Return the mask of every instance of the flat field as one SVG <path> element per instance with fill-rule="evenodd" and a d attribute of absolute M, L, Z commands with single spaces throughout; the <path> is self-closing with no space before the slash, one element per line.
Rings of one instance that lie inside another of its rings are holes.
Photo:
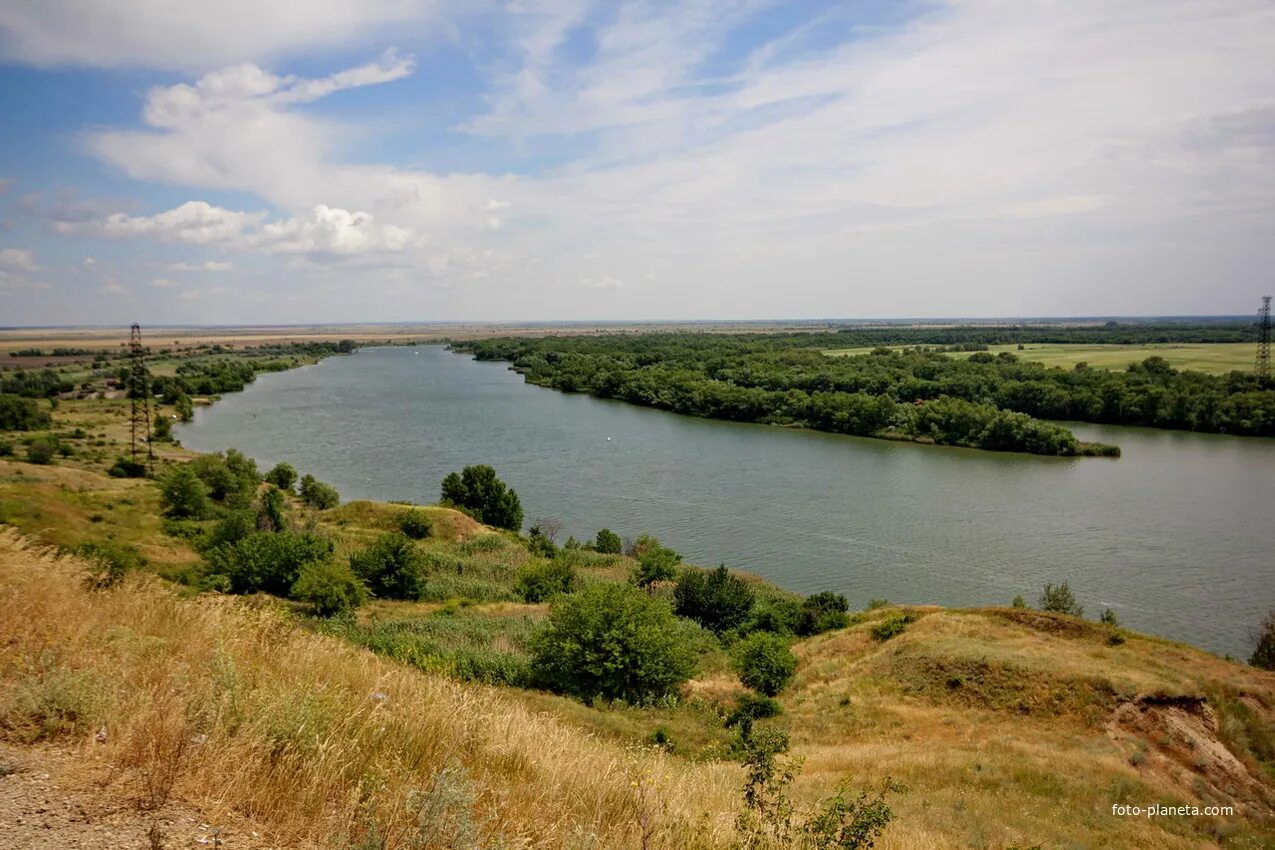
<path fill-rule="evenodd" d="M 1119 370 L 1152 356 L 1161 356 L 1178 370 L 1191 370 L 1214 374 L 1224 374 L 1233 370 L 1248 371 L 1254 366 L 1255 346 L 1249 343 L 1172 343 L 1139 345 L 1026 343 L 1021 351 L 1015 344 L 990 346 L 988 350 L 994 354 L 1007 350 L 1024 360 L 1036 361 L 1052 367 L 1071 368 L 1082 361 L 1094 368 Z M 871 348 L 824 349 L 829 356 L 855 356 L 870 353 Z M 950 357 L 968 358 L 973 352 L 951 352 Z"/>

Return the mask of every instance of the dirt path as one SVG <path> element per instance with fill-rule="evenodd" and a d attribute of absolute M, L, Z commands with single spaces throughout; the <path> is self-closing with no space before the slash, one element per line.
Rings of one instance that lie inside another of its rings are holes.
<path fill-rule="evenodd" d="M 229 850 L 268 850 L 274 846 L 247 827 L 216 824 L 203 820 L 197 810 L 173 802 L 154 812 L 140 812 L 135 802 L 118 792 L 104 791 L 101 782 L 94 781 L 72 753 L 50 748 L 17 747 L 0 742 L 0 849 L 9 850 L 183 850 L 187 848 L 225 848 Z"/>

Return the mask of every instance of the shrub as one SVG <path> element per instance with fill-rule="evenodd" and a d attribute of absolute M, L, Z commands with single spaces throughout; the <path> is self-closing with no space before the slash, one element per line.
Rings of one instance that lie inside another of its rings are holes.
<path fill-rule="evenodd" d="M 163 442 L 167 442 L 172 440 L 172 429 L 171 422 L 168 417 L 161 413 L 157 413 L 153 421 L 152 434 L 152 440 Z"/>
<path fill-rule="evenodd" d="M 54 440 L 47 438 L 38 438 L 31 441 L 27 447 L 27 461 L 32 464 L 45 465 L 51 463 L 57 447 Z"/>
<path fill-rule="evenodd" d="M 464 508 L 481 522 L 500 528 L 516 531 L 520 531 L 523 520 L 523 510 L 517 493 L 497 477 L 493 468 L 487 465 L 465 466 L 461 473 L 450 473 L 443 480 L 441 487 L 441 500 L 445 503 Z"/>
<path fill-rule="evenodd" d="M 643 537 L 649 543 L 639 549 L 637 555 L 638 565 L 634 575 L 634 581 L 640 587 L 648 587 L 654 582 L 672 580 L 676 575 L 676 570 L 682 559 L 681 555 L 675 551 L 662 545 L 655 538 Z"/>
<path fill-rule="evenodd" d="M 797 633 L 802 636 L 810 636 L 832 630 L 846 627 L 849 622 L 848 610 L 850 605 L 844 595 L 826 591 L 809 596 L 802 601 L 801 618 L 798 624 Z"/>
<path fill-rule="evenodd" d="M 1083 617 L 1083 608 L 1078 604 L 1074 595 L 1067 582 L 1056 585 L 1046 583 L 1038 603 L 1039 608 L 1044 611 L 1079 617 Z"/>
<path fill-rule="evenodd" d="M 797 661 L 785 640 L 777 635 L 757 631 L 738 642 L 732 654 L 733 666 L 744 685 L 764 695 L 773 697 L 785 687 L 795 673 Z"/>
<path fill-rule="evenodd" d="M 245 505 L 250 501 L 259 481 L 254 463 L 236 450 L 230 449 L 224 455 L 216 454 L 203 455 L 191 461 L 188 465 L 205 485 L 211 498 L 217 501 L 241 505 Z"/>
<path fill-rule="evenodd" d="M 432 522 L 423 510 L 409 510 L 400 514 L 398 520 L 399 529 L 409 538 L 418 540 L 428 538 L 432 533 Z"/>
<path fill-rule="evenodd" d="M 1255 648 L 1249 660 L 1250 664 L 1261 669 L 1275 670 L 1275 609 L 1273 609 L 1260 624 L 1254 636 Z"/>
<path fill-rule="evenodd" d="M 235 543 L 257 530 L 257 516 L 253 511 L 245 508 L 228 510 L 209 533 L 205 548 L 210 549 Z"/>
<path fill-rule="evenodd" d="M 528 549 L 534 556 L 553 559 L 558 553 L 558 549 L 552 540 L 544 534 L 539 525 L 534 525 L 528 532 Z"/>
<path fill-rule="evenodd" d="M 111 477 L 122 478 L 142 478 L 146 476 L 147 470 L 145 464 L 132 460 L 128 458 L 120 457 L 107 472 Z"/>
<path fill-rule="evenodd" d="M 597 532 L 594 543 L 594 549 L 598 552 L 604 554 L 620 554 L 622 551 L 622 542 L 620 536 L 609 529 L 603 528 Z"/>
<path fill-rule="evenodd" d="M 551 690 L 590 701 L 598 697 L 638 702 L 670 694 L 694 672 L 695 660 L 668 603 L 624 584 L 599 583 L 557 601 L 546 624 L 530 639 L 534 671 L 539 683 Z"/>
<path fill-rule="evenodd" d="M 300 479 L 299 495 L 304 503 L 319 510 L 324 510 L 337 507 L 341 501 L 336 489 L 316 479 L 311 474 L 307 474 Z"/>
<path fill-rule="evenodd" d="M 137 547 L 113 543 L 89 543 L 81 544 L 72 550 L 77 555 L 86 560 L 89 564 L 83 579 L 85 587 L 92 590 L 102 590 L 118 586 L 129 571 L 139 568 L 145 563 Z"/>
<path fill-rule="evenodd" d="M 334 616 L 356 609 L 367 600 L 367 590 L 348 565 L 332 560 L 323 560 L 304 565 L 291 589 L 291 598 L 310 603 L 313 607 L 314 613 L 319 616 Z"/>
<path fill-rule="evenodd" d="M 697 569 L 688 569 L 683 572 L 674 593 L 676 614 L 695 620 L 705 627 L 718 634 L 741 625 L 748 617 L 754 603 L 754 591 L 744 580 L 732 574 L 724 565 L 708 573 Z"/>
<path fill-rule="evenodd" d="M 209 509 L 209 495 L 207 487 L 200 478 L 191 464 L 183 464 L 175 467 L 160 480 L 161 498 L 165 515 L 174 518 L 200 519 L 206 515 Z"/>
<path fill-rule="evenodd" d="M 783 712 L 779 703 L 771 697 L 751 692 L 744 692 L 737 698 L 736 706 L 728 716 L 725 722 L 726 727 L 739 727 L 742 737 L 748 737 L 751 732 L 752 724 L 757 720 L 765 719 L 777 716 Z"/>
<path fill-rule="evenodd" d="M 1113 627 L 1119 627 L 1119 622 L 1117 616 L 1113 610 L 1107 607 L 1100 616 L 1100 622 L 1105 625 Z"/>
<path fill-rule="evenodd" d="M 50 427 L 51 419 L 49 414 L 41 410 L 39 404 L 35 399 L 27 398 L 14 394 L 5 393 L 0 395 L 0 430 L 26 431 Z"/>
<path fill-rule="evenodd" d="M 532 563 L 521 568 L 518 572 L 515 583 L 515 593 L 527 603 L 537 603 L 545 601 L 556 595 L 570 593 L 575 589 L 578 579 L 575 569 L 569 562 L 562 559 L 558 559 L 544 563 Z"/>
<path fill-rule="evenodd" d="M 282 491 L 271 485 L 262 495 L 256 516 L 256 526 L 258 530 L 276 532 L 285 530 L 288 526 L 284 512 L 284 499 Z"/>
<path fill-rule="evenodd" d="M 266 473 L 265 481 L 286 492 L 292 492 L 297 480 L 297 473 L 294 467 L 285 462 L 281 462 Z"/>
<path fill-rule="evenodd" d="M 886 617 L 871 628 L 871 635 L 873 639 L 883 642 L 901 634 L 915 618 L 911 614 L 901 613 Z"/>
<path fill-rule="evenodd" d="M 776 596 L 768 596 L 758 600 L 754 605 L 752 617 L 743 631 L 766 631 L 783 635 L 797 633 L 802 617 L 802 606 L 798 601 L 788 598 Z"/>
<path fill-rule="evenodd" d="M 233 543 L 217 547 L 209 553 L 210 575 L 224 577 L 224 585 L 230 592 L 241 594 L 261 591 L 281 596 L 288 595 L 305 566 L 331 558 L 332 546 L 330 542 L 315 535 L 289 532 L 251 532 Z"/>
<path fill-rule="evenodd" d="M 420 552 L 408 537 L 400 532 L 391 532 L 381 536 L 366 549 L 350 556 L 350 567 L 365 583 L 370 591 L 379 598 L 410 600 L 420 599 L 425 591 L 426 576 L 425 561 Z"/>
<path fill-rule="evenodd" d="M 1020 595 L 1016 595 L 1012 601 L 1011 606 L 1016 609 L 1025 609 L 1027 606 L 1024 598 Z"/>

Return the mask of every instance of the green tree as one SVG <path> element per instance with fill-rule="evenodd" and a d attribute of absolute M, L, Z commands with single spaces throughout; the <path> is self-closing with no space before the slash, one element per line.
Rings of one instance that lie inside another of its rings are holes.
<path fill-rule="evenodd" d="M 445 503 L 466 509 L 478 520 L 492 526 L 515 531 L 520 530 L 523 522 L 523 510 L 517 493 L 497 477 L 494 469 L 488 465 L 465 466 L 461 473 L 450 473 L 443 480 L 441 487 L 441 500 Z"/>
<path fill-rule="evenodd" d="M 797 661 L 786 641 L 778 635 L 765 632 L 755 632 L 740 640 L 732 652 L 733 667 L 744 685 L 764 695 L 773 697 L 785 687 L 795 673 Z"/>
<path fill-rule="evenodd" d="M 1248 662 L 1255 667 L 1268 670 L 1275 670 L 1275 609 L 1273 609 L 1260 624 L 1254 638 L 1255 648 Z"/>
<path fill-rule="evenodd" d="M 550 690 L 575 696 L 587 702 L 599 697 L 637 702 L 673 693 L 695 670 L 695 658 L 668 603 L 624 584 L 598 583 L 557 601 L 546 624 L 531 640 L 533 667 L 539 681 Z"/>
<path fill-rule="evenodd" d="M 622 542 L 620 536 L 609 529 L 603 528 L 598 531 L 594 543 L 594 549 L 598 552 L 604 554 L 620 554 L 622 551 Z"/>
<path fill-rule="evenodd" d="M 679 553 L 661 544 L 657 539 L 644 534 L 637 547 L 637 567 L 634 574 L 634 581 L 640 587 L 648 587 L 655 582 L 672 580 L 677 575 L 677 568 L 683 558 Z"/>
<path fill-rule="evenodd" d="M 336 489 L 316 479 L 311 474 L 306 474 L 300 479 L 299 495 L 304 503 L 320 510 L 324 510 L 336 507 L 340 502 L 340 498 Z"/>
<path fill-rule="evenodd" d="M 291 589 L 292 598 L 311 604 L 316 615 L 325 617 L 338 615 L 356 609 L 366 601 L 368 595 L 365 587 L 347 564 L 331 560 L 322 560 L 304 565 Z"/>
<path fill-rule="evenodd" d="M 161 499 L 166 516 L 177 518 L 199 519 L 205 516 L 209 509 L 209 491 L 191 464 L 187 463 L 175 467 L 160 480 Z"/>
<path fill-rule="evenodd" d="M 562 559 L 557 559 L 547 562 L 529 564 L 519 569 L 515 582 L 515 593 L 527 603 L 539 603 L 561 594 L 572 593 L 578 582 L 578 577 L 574 568 L 570 563 Z"/>
<path fill-rule="evenodd" d="M 286 492 L 291 493 L 296 483 L 298 474 L 293 466 L 285 462 L 280 462 L 268 471 L 265 477 L 265 481 Z"/>
<path fill-rule="evenodd" d="M 432 522 L 424 511 L 413 509 L 401 513 L 398 518 L 398 524 L 401 531 L 410 538 L 418 540 L 428 538 L 432 533 Z"/>
<path fill-rule="evenodd" d="M 1083 609 L 1078 603 L 1068 583 L 1064 582 L 1058 585 L 1047 583 L 1044 587 L 1037 606 L 1044 611 L 1079 617 L 1083 617 Z"/>
<path fill-rule="evenodd" d="M 57 448 L 57 441 L 53 438 L 40 437 L 32 440 L 27 446 L 27 462 L 38 465 L 46 465 L 51 463 Z"/>
<path fill-rule="evenodd" d="M 158 441 L 167 442 L 172 440 L 172 427 L 170 419 L 162 413 L 157 413 L 153 422 L 152 435 L 152 439 Z"/>
<path fill-rule="evenodd" d="M 805 598 L 802 603 L 801 616 L 796 633 L 802 636 L 810 636 L 832 630 L 846 627 L 849 622 L 848 610 L 849 606 L 846 596 L 828 591 L 824 591 Z"/>
<path fill-rule="evenodd" d="M 257 530 L 276 532 L 287 530 L 287 522 L 284 511 L 285 501 L 282 491 L 276 487 L 270 486 L 262 493 L 256 519 Z"/>
<path fill-rule="evenodd" d="M 33 430 L 49 427 L 51 420 L 49 414 L 41 410 L 38 402 L 34 399 L 4 392 L 0 397 L 0 430 Z"/>
<path fill-rule="evenodd" d="M 208 555 L 210 575 L 223 577 L 225 586 L 230 592 L 240 594 L 263 592 L 286 597 L 306 565 L 330 559 L 333 547 L 330 542 L 316 535 L 290 532 L 277 533 L 254 531 L 232 543 L 216 547 Z"/>
<path fill-rule="evenodd" d="M 426 579 L 426 562 L 420 551 L 408 537 L 400 532 L 390 532 L 380 536 L 367 548 L 350 556 L 349 566 L 377 598 L 409 600 L 419 599 L 424 594 Z"/>
<path fill-rule="evenodd" d="M 1119 627 L 1119 622 L 1117 616 L 1111 608 L 1106 608 L 1100 616 L 1099 620 L 1102 624 L 1114 627 Z"/>
<path fill-rule="evenodd" d="M 718 634 L 741 625 L 748 617 L 754 605 L 754 591 L 744 580 L 733 574 L 724 565 L 710 572 L 690 568 L 683 571 L 674 592 L 675 611 L 678 615 L 695 620 L 708 629 Z"/>
<path fill-rule="evenodd" d="M 194 414 L 193 405 L 189 396 L 183 392 L 177 395 L 173 403 L 175 408 L 175 411 L 182 422 L 190 422 L 193 418 Z"/>

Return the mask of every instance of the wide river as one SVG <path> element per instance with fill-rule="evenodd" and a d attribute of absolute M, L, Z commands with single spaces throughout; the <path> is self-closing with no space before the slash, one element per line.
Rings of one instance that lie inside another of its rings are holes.
<path fill-rule="evenodd" d="M 1033 603 L 1045 581 L 1069 581 L 1090 617 L 1109 607 L 1130 627 L 1247 658 L 1250 631 L 1275 603 L 1275 527 L 1275 440 L 1086 425 L 1073 426 L 1080 437 L 1120 444 L 1122 459 L 1062 459 L 918 445 L 701 419 L 530 386 L 502 363 L 481 363 L 436 346 L 367 349 L 302 369 L 262 376 L 243 392 L 228 395 L 176 431 L 183 444 L 202 452 L 238 447 L 267 467 L 282 460 L 335 485 L 344 499 L 437 501 L 441 477 L 468 464 L 488 463 L 519 492 L 529 521 L 552 518 L 581 540 L 606 526 L 626 537 L 651 532 L 695 563 L 745 568 L 796 591 L 836 590 L 860 607 L 870 599 L 963 606 L 1006 604 L 1018 593 Z"/>

